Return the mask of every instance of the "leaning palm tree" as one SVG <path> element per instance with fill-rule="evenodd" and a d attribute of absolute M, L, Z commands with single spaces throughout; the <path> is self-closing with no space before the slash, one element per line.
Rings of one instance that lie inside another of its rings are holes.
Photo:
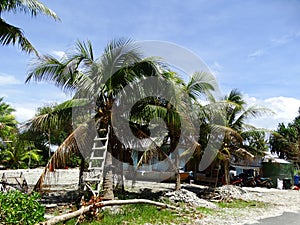
<path fill-rule="evenodd" d="M 114 102 L 118 93 L 128 84 L 144 77 L 151 76 L 155 76 L 159 73 L 154 63 L 149 60 L 142 60 L 136 48 L 131 41 L 122 39 L 110 42 L 104 51 L 103 55 L 98 58 L 94 58 L 93 49 L 90 42 L 77 42 L 75 51 L 60 59 L 47 55 L 38 57 L 29 74 L 26 81 L 47 81 L 53 83 L 67 93 L 75 93 L 72 101 L 78 100 L 82 100 L 86 103 L 84 107 L 77 111 L 72 107 L 73 112 L 72 117 L 75 130 L 70 135 L 59 148 L 55 153 L 51 159 L 51 165 L 58 165 L 71 151 L 83 154 L 81 149 L 88 149 L 91 137 L 88 132 L 96 128 L 97 130 L 104 129 L 107 131 L 111 125 L 111 113 Z M 108 169 L 104 178 L 104 199 L 111 199 L 114 197 L 112 187 L 112 170 Z M 114 132 L 110 132 L 108 147 L 108 152 L 112 153 L 119 150 L 119 144 Z M 111 168 L 112 160 L 109 153 L 106 162 L 109 166 L 106 167 Z M 43 125 L 46 120 L 35 120 L 37 126 Z M 65 110 L 60 111 L 56 116 L 61 116 Z M 92 102 L 93 106 L 88 108 Z M 46 168 L 50 166 L 49 162 Z M 89 110 L 85 111 L 86 107 Z"/>
<path fill-rule="evenodd" d="M 55 20 L 59 20 L 58 16 L 50 9 L 45 6 L 44 4 L 37 0 L 2 0 L 0 3 L 0 44 L 4 45 L 8 45 L 10 44 L 14 45 L 17 43 L 23 51 L 29 53 L 33 52 L 37 54 L 36 50 L 30 42 L 24 35 L 23 31 L 19 28 L 8 23 L 2 18 L 3 13 L 11 13 L 22 12 L 31 14 L 32 17 L 36 17 L 39 14 L 43 14 L 51 17 L 55 19 Z"/>
<path fill-rule="evenodd" d="M 224 102 L 227 103 L 223 109 L 225 114 L 224 115 L 224 138 L 223 145 L 219 152 L 223 160 L 225 173 L 225 180 L 228 185 L 229 181 L 229 166 L 230 156 L 235 156 L 236 158 L 251 157 L 255 156 L 249 152 L 245 150 L 244 138 L 254 134 L 259 131 L 262 131 L 262 129 L 257 128 L 252 125 L 246 123 L 247 120 L 259 117 L 266 113 L 271 113 L 268 109 L 254 105 L 252 106 L 246 107 L 246 102 L 243 98 L 241 93 L 238 90 L 234 89 L 229 93 L 229 95 L 224 97 Z M 260 152 L 253 152 L 255 155 L 260 154 Z"/>

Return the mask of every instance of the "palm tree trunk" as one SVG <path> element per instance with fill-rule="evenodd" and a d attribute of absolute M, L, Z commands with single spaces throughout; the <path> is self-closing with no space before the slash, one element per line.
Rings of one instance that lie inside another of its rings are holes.
<path fill-rule="evenodd" d="M 112 200 L 114 199 L 113 184 L 113 170 L 112 172 L 113 164 L 112 153 L 112 149 L 115 143 L 114 140 L 114 135 L 112 131 L 113 130 L 108 130 L 109 134 L 107 146 L 107 152 L 106 156 L 104 169 L 103 174 L 103 190 L 104 194 L 103 199 L 106 200 Z M 109 126 L 108 129 L 110 129 Z"/>
<path fill-rule="evenodd" d="M 114 189 L 119 192 L 119 191 L 123 194 L 125 190 L 124 186 L 123 171 L 123 153 L 124 151 L 122 146 L 121 145 L 118 149 L 118 159 L 114 159 L 113 157 L 113 165 L 115 165 L 115 175 L 116 181 L 114 185 Z"/>
<path fill-rule="evenodd" d="M 79 187 L 79 191 L 83 191 L 84 188 L 83 175 L 85 167 L 85 161 L 84 157 L 80 154 L 80 158 L 81 162 L 80 161 L 80 165 L 79 169 L 80 167 L 79 176 L 79 181 L 78 185 Z"/>
<path fill-rule="evenodd" d="M 104 194 L 103 199 L 106 200 L 112 200 L 114 199 L 113 186 L 113 180 L 112 163 L 112 156 L 110 152 L 111 151 L 108 151 L 106 157 L 104 170 L 103 183 L 103 190 Z"/>
<path fill-rule="evenodd" d="M 175 159 L 176 171 L 175 175 L 176 179 L 175 190 L 180 190 L 181 188 L 181 183 L 179 169 L 179 154 L 177 150 L 175 153 Z"/>
<path fill-rule="evenodd" d="M 226 158 L 224 161 L 224 170 L 225 182 L 227 185 L 230 184 L 229 168 L 229 159 Z"/>

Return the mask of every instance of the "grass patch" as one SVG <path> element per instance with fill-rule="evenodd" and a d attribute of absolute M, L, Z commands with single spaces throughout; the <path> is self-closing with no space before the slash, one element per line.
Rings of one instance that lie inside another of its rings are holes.
<path fill-rule="evenodd" d="M 215 213 L 216 211 L 216 210 L 204 207 L 197 207 L 196 210 L 202 214 L 209 215 L 211 215 Z"/>
<path fill-rule="evenodd" d="M 217 203 L 220 208 L 238 208 L 238 209 L 242 208 L 257 207 L 261 208 L 266 207 L 266 203 L 261 202 L 257 201 L 253 201 L 253 200 L 248 201 L 237 199 L 230 202 L 221 202 Z"/>
<path fill-rule="evenodd" d="M 130 224 L 143 224 L 148 223 L 157 224 L 161 223 L 165 224 L 178 223 L 184 223 L 189 221 L 185 218 L 181 217 L 176 214 L 176 212 L 164 209 L 160 210 L 160 209 L 154 206 L 145 204 L 139 204 L 135 205 L 126 205 L 119 208 L 117 213 L 110 210 L 105 210 L 96 218 L 91 221 L 87 221 L 80 224 L 85 225 L 101 225 Z M 72 225 L 76 223 L 77 219 L 73 219 L 65 223 L 67 225 Z"/>

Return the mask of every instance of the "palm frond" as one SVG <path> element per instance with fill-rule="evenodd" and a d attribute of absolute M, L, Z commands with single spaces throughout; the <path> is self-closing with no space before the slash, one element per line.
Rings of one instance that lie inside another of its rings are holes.
<path fill-rule="evenodd" d="M 28 75 L 26 79 L 26 84 L 33 80 L 37 82 L 46 81 L 52 83 L 63 90 L 63 91 L 68 92 L 76 90 L 76 83 L 82 75 L 78 70 L 79 65 L 75 59 L 71 59 L 67 58 L 58 59 L 52 56 L 48 55 L 44 55 L 37 58 L 32 64 Z"/>
<path fill-rule="evenodd" d="M 218 87 L 217 82 L 213 75 L 209 73 L 203 72 L 195 72 L 192 76 L 190 80 L 186 86 L 186 91 L 189 96 L 190 97 L 195 100 L 198 98 L 203 97 L 209 96 L 211 95 L 211 91 L 214 91 L 219 88 Z"/>
<path fill-rule="evenodd" d="M 229 102 L 236 103 L 238 105 L 242 106 L 246 104 L 245 100 L 242 97 L 242 93 L 237 89 L 233 89 L 229 94 L 224 97 L 224 101 L 225 100 Z"/>
<path fill-rule="evenodd" d="M 68 122 L 69 120 L 71 124 L 72 114 L 73 110 L 78 107 L 79 108 L 84 106 L 88 103 L 83 99 L 72 99 L 64 102 L 56 106 L 49 112 L 39 115 L 36 116 L 28 121 L 27 121 L 20 127 L 24 130 L 41 131 L 48 131 L 48 129 L 54 129 L 52 128 L 58 129 L 66 124 L 67 120 Z"/>
<path fill-rule="evenodd" d="M 246 125 L 246 120 L 247 120 L 259 117 L 268 113 L 272 113 L 272 111 L 266 108 L 253 105 L 247 108 L 242 111 L 240 110 L 236 111 L 236 113 L 231 113 L 233 114 L 238 117 L 231 120 L 233 121 L 230 121 L 230 124 L 232 124 L 232 128 L 234 128 L 240 130 L 245 123 Z"/>
<path fill-rule="evenodd" d="M 5 45 L 14 44 L 12 45 L 18 44 L 20 48 L 24 51 L 28 53 L 34 52 L 37 56 L 38 54 L 38 53 L 31 43 L 29 41 L 24 35 L 21 29 L 7 23 L 2 19 L 0 17 L 0 44 Z"/>
<path fill-rule="evenodd" d="M 48 162 L 44 169 L 44 170 L 36 184 L 34 188 L 35 191 L 41 190 L 45 177 L 50 168 L 65 168 L 67 164 L 66 164 L 70 157 L 75 154 L 78 155 L 83 155 L 85 158 L 89 154 L 88 150 L 91 149 L 95 132 L 88 124 L 77 127 L 73 132 L 72 132 L 58 148 Z M 87 152 L 82 152 L 83 148 L 87 150 Z"/>
<path fill-rule="evenodd" d="M 1 4 L 0 2 L 2 11 L 12 12 L 15 13 L 18 11 L 26 13 L 30 13 L 31 15 L 35 17 L 36 16 L 39 14 L 43 14 L 51 17 L 56 20 L 60 20 L 56 13 L 39 1 L 35 0 L 8 0 L 6 1 L 2 1 Z"/>

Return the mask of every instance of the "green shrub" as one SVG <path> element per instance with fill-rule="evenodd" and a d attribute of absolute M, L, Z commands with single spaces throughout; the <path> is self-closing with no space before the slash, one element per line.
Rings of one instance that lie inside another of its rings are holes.
<path fill-rule="evenodd" d="M 45 208 L 37 201 L 40 197 L 38 193 L 33 193 L 30 195 L 22 193 L 18 191 L 10 191 L 5 193 L 0 192 L 0 224 L 11 225 L 18 225 L 16 224 L 28 225 L 35 224 L 44 220 Z"/>

